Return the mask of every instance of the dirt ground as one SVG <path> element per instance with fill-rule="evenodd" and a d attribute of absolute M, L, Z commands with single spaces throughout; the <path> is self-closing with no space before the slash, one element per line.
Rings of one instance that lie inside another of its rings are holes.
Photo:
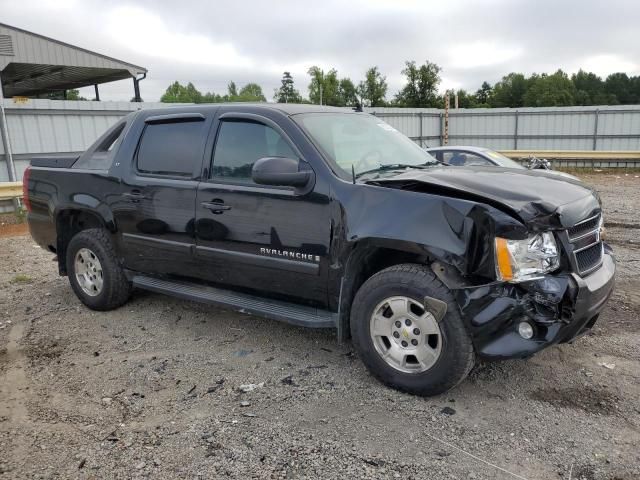
<path fill-rule="evenodd" d="M 331 331 L 314 331 L 144 292 L 136 292 L 129 303 L 116 311 L 100 313 L 85 309 L 72 293 L 66 278 L 58 277 L 52 255 L 37 247 L 27 235 L 0 239 L 0 478 L 239 478 L 546 479 L 627 480 L 640 478 L 640 193 L 640 178 L 635 174 L 584 175 L 583 179 L 596 186 L 603 198 L 608 235 L 619 262 L 617 290 L 592 333 L 573 344 L 550 348 L 529 360 L 486 364 L 477 367 L 466 382 L 444 396 L 423 399 L 384 388 L 369 375 L 348 344 L 338 345 Z M 243 393 L 240 385 L 258 384 L 252 392 Z"/>

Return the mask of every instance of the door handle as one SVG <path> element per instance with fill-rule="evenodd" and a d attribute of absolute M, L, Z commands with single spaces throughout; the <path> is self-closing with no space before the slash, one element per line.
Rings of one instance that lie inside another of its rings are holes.
<path fill-rule="evenodd" d="M 222 200 L 216 199 L 210 202 L 201 202 L 201 206 L 206 209 L 210 210 L 214 214 L 221 214 L 225 211 L 231 210 L 231 206 L 225 205 Z"/>
<path fill-rule="evenodd" d="M 122 194 L 123 197 L 128 199 L 133 202 L 136 202 L 140 200 L 146 199 L 150 198 L 146 196 L 139 190 L 133 190 L 130 192 L 126 192 Z"/>

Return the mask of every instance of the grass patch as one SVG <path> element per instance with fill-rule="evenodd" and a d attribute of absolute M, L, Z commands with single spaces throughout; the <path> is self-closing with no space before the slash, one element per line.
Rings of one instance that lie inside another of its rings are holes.
<path fill-rule="evenodd" d="M 15 284 L 23 284 L 32 283 L 32 280 L 33 281 L 31 277 L 25 274 L 17 274 L 11 279 L 10 283 Z"/>
<path fill-rule="evenodd" d="M 27 212 L 25 208 L 21 206 L 21 207 L 17 209 L 14 213 L 16 219 L 16 223 L 18 224 L 22 224 L 26 222 Z"/>

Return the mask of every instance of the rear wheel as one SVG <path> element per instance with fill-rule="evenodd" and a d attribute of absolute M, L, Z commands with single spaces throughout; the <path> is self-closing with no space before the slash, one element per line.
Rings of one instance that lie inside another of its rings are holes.
<path fill-rule="evenodd" d="M 351 331 L 353 340 L 361 358 L 372 374 L 389 386 L 418 395 L 437 395 L 454 387 L 466 377 L 473 366 L 475 357 L 471 341 L 464 326 L 452 294 L 426 266 L 413 264 L 402 264 L 385 269 L 368 279 L 357 292 L 351 311 Z M 425 296 L 444 302 L 448 308 L 442 318 L 437 318 L 438 312 L 425 304 Z"/>
<path fill-rule="evenodd" d="M 129 297 L 131 290 L 131 285 L 125 276 L 123 268 L 117 260 L 109 234 L 104 229 L 90 229 L 79 232 L 71 239 L 66 252 L 66 265 L 70 283 L 75 293 L 81 301 L 91 309 L 100 310 L 110 310 L 118 307 L 125 303 Z"/>

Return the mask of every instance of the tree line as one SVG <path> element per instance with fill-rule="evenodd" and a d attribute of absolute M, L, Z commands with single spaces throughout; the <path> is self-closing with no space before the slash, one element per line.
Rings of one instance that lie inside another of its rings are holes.
<path fill-rule="evenodd" d="M 273 100 L 279 103 L 307 103 L 347 107 L 371 106 L 443 108 L 445 101 L 445 95 L 449 95 L 452 108 L 457 95 L 459 108 L 539 107 L 553 106 L 640 104 L 640 76 L 630 76 L 622 72 L 610 74 L 604 79 L 594 73 L 581 70 L 571 76 L 561 70 L 549 74 L 545 73 L 528 75 L 512 72 L 493 85 L 486 81 L 474 92 L 462 89 L 437 92 L 441 82 L 441 67 L 429 61 L 419 65 L 414 61 L 407 61 L 401 73 L 405 78 L 405 83 L 395 95 L 389 98 L 386 78 L 376 66 L 369 68 L 361 81 L 356 83 L 347 77 L 341 77 L 335 68 L 325 71 L 316 65 L 309 68 L 308 99 L 301 95 L 290 72 L 283 72 L 280 87 L 274 90 Z M 226 94 L 221 95 L 210 92 L 203 94 L 191 83 L 183 85 L 176 81 L 169 86 L 161 98 L 161 102 L 178 103 L 258 102 L 267 100 L 258 83 L 248 83 L 239 90 L 233 81 L 229 83 Z"/>

